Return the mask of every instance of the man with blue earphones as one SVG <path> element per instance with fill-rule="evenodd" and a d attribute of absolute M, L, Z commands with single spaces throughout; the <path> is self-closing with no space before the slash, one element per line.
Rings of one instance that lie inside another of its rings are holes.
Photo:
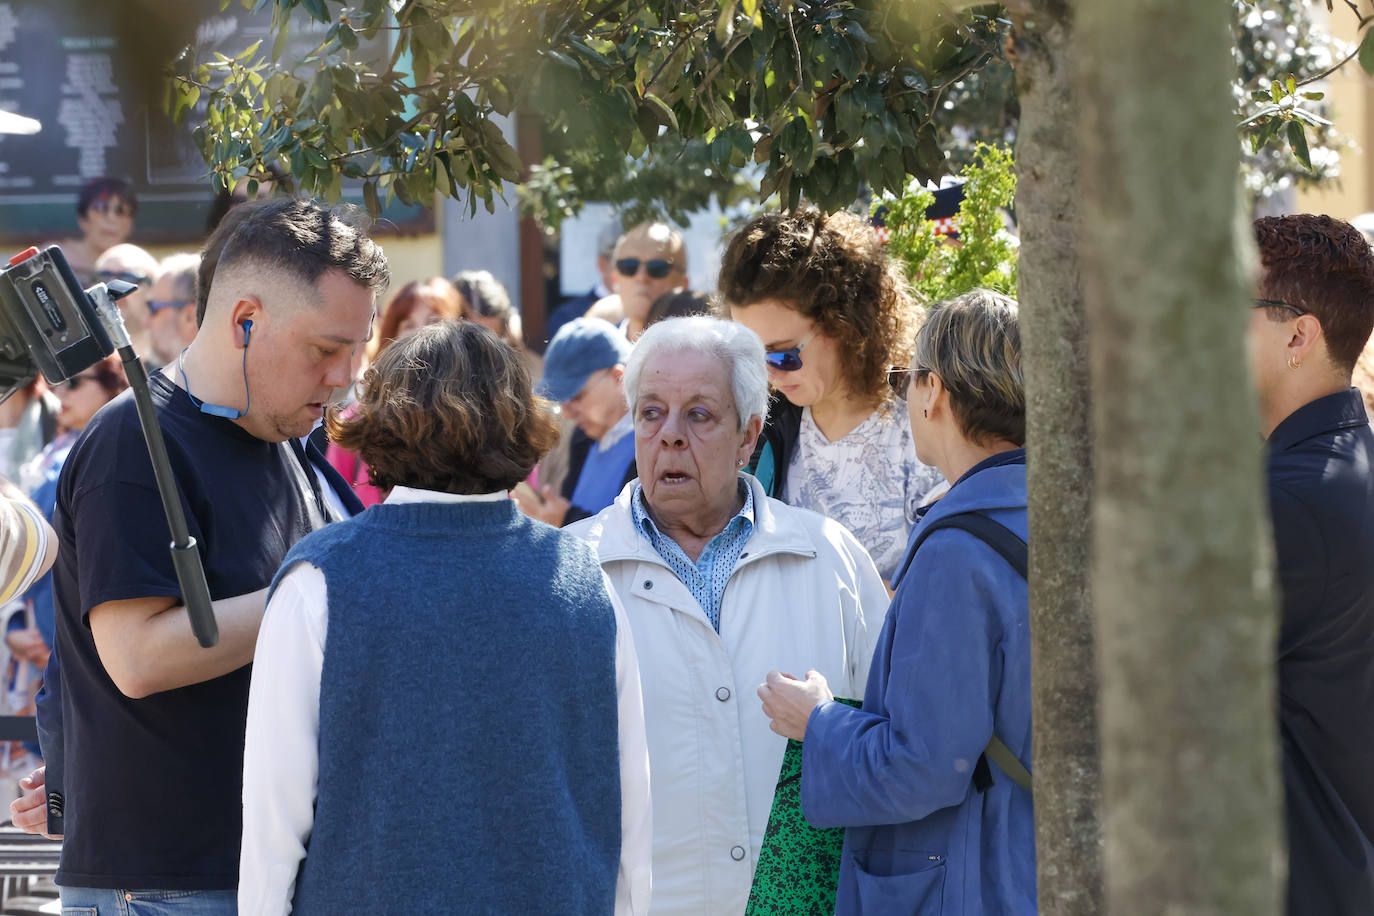
<path fill-rule="evenodd" d="M 206 256 L 218 255 L 200 329 L 180 357 L 149 381 L 192 535 L 200 545 L 220 636 L 214 648 L 200 648 L 191 631 L 167 548 L 170 539 L 131 397 L 116 398 L 90 423 L 63 470 L 55 519 L 62 557 L 54 578 L 61 673 L 65 825 L 63 856 L 57 878 L 65 908 L 92 912 L 234 914 L 241 822 L 242 759 L 249 672 L 268 586 L 287 550 L 309 531 L 361 509 L 345 482 L 330 470 L 321 473 L 302 443 L 336 390 L 350 384 L 352 354 L 370 335 L 377 297 L 389 280 L 385 255 L 353 216 L 307 201 L 275 199 L 255 202 L 207 243 Z"/>

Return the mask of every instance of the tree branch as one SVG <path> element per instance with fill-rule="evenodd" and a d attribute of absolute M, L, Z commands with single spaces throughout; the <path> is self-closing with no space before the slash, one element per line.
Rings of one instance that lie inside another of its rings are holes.
<path fill-rule="evenodd" d="M 1304 79 L 1295 83 L 1296 87 L 1302 87 L 1322 80 L 1338 71 L 1353 59 L 1357 57 L 1360 51 L 1360 47 L 1358 43 L 1353 51 L 1340 61 L 1329 68 L 1313 76 Z"/>

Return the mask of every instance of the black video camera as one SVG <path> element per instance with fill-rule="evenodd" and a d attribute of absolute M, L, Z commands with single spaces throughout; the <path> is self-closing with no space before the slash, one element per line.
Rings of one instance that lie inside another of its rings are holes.
<path fill-rule="evenodd" d="M 115 300 L 137 289 L 134 285 L 118 280 L 96 284 L 89 290 L 83 290 L 58 246 L 50 246 L 41 251 L 34 246 L 10 259 L 8 267 L 0 270 L 0 402 L 33 380 L 39 371 L 54 385 L 70 379 L 118 349 L 137 409 L 172 538 L 171 555 L 193 630 L 202 647 L 212 647 L 219 637 L 196 541 L 190 535 L 150 393 L 147 374 L 131 343 Z"/>
<path fill-rule="evenodd" d="M 55 385 L 73 377 L 114 352 L 115 345 L 102 322 L 91 295 L 82 288 L 57 245 L 40 250 L 32 247 L 10 259 L 8 266 L 0 270 L 0 402 L 30 383 L 40 370 L 50 385 Z M 115 280 L 107 286 L 112 297 L 122 296 L 135 287 Z"/>

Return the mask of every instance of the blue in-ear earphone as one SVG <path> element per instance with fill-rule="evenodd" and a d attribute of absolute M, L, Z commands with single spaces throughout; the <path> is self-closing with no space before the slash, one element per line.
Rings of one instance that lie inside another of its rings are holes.
<path fill-rule="evenodd" d="M 182 351 L 178 358 L 178 367 L 184 387 L 190 399 L 202 413 L 232 420 L 245 416 L 251 403 L 246 372 L 246 353 L 253 324 L 252 319 L 245 319 L 241 323 L 244 332 L 243 355 L 243 368 L 245 391 L 245 407 L 242 411 L 229 407 L 199 400 L 190 392 L 189 385 L 184 369 L 184 355 L 189 346 Z"/>

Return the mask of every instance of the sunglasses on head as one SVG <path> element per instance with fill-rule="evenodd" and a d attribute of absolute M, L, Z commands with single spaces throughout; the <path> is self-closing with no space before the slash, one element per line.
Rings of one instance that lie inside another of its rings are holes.
<path fill-rule="evenodd" d="M 178 309 L 186 307 L 192 304 L 190 301 L 168 300 L 150 300 L 148 303 L 149 314 L 154 314 L 167 309 Z"/>
<path fill-rule="evenodd" d="M 800 358 L 800 353 L 814 338 L 817 332 L 813 331 L 811 335 L 800 342 L 797 346 L 783 350 L 766 352 L 765 359 L 769 367 L 782 372 L 791 372 L 801 369 L 803 364 Z"/>
<path fill-rule="evenodd" d="M 1252 301 L 1252 309 L 1267 308 L 1278 308 L 1291 312 L 1296 318 L 1310 313 L 1306 310 L 1285 301 L 1281 300 L 1262 298 L 1255 298 Z"/>
<path fill-rule="evenodd" d="M 894 366 L 888 369 L 888 382 L 896 397 L 902 401 L 906 401 L 908 396 L 910 386 L 913 380 L 931 372 L 929 368 L 914 368 Z"/>
<path fill-rule="evenodd" d="M 651 259 L 646 261 L 636 258 L 623 258 L 615 261 L 615 267 L 620 274 L 627 277 L 631 277 L 637 274 L 642 263 L 645 267 L 650 278 L 660 279 L 669 275 L 675 266 L 672 261 L 660 258 Z"/>
<path fill-rule="evenodd" d="M 99 270 L 96 275 L 103 281 L 120 280 L 137 286 L 146 285 L 150 279 L 147 275 L 139 273 L 127 271 Z"/>

